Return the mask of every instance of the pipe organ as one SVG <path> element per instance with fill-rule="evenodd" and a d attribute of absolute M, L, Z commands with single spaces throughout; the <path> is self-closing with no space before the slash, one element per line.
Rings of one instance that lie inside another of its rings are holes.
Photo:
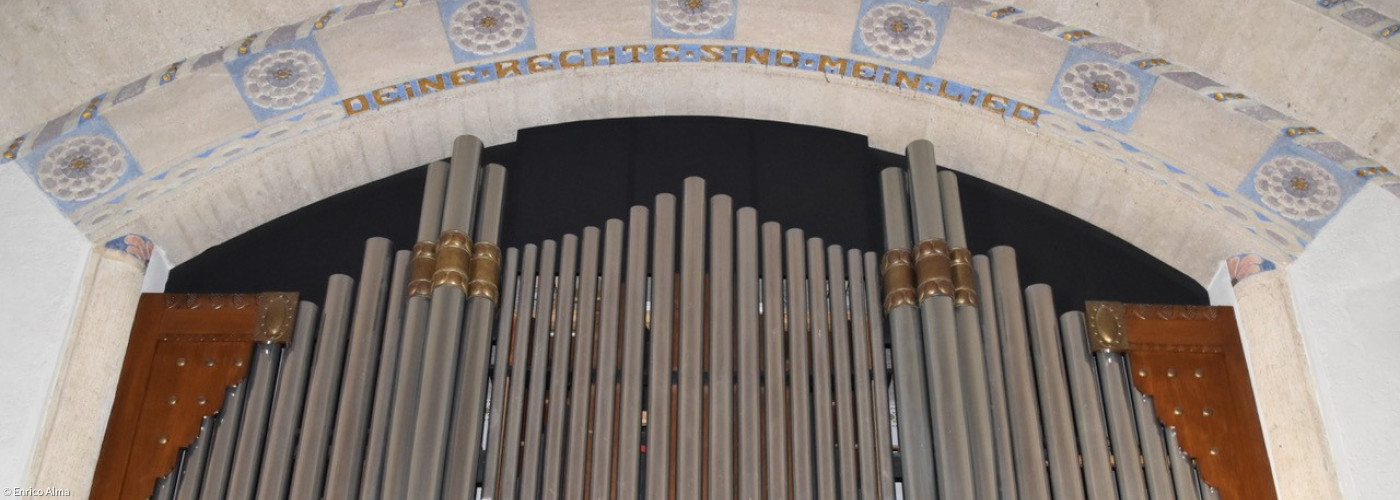
<path fill-rule="evenodd" d="M 163 358 L 126 365 L 92 498 L 219 499 L 537 498 L 1158 499 L 1262 498 L 1274 495 L 1237 336 L 1182 333 L 1164 342 L 1126 327 L 1158 319 L 1213 320 L 1229 316 L 1228 308 L 1165 308 L 1105 303 L 1057 316 L 1048 285 L 1021 286 L 1014 249 L 996 246 L 986 256 L 969 252 L 955 176 L 936 171 L 933 145 L 918 140 L 907 149 L 910 166 L 881 171 L 885 249 L 847 249 L 769 221 L 695 179 L 616 220 L 520 248 L 498 249 L 506 172 L 500 165 L 479 166 L 481 142 L 467 135 L 457 140 L 451 162 L 430 165 L 415 246 L 395 252 L 382 237 L 368 240 L 359 277 L 331 276 L 324 305 L 301 304 L 284 326 L 290 342 L 242 339 L 248 356 L 232 351 L 239 370 L 200 383 L 223 398 L 166 432 L 129 430 L 165 397 L 156 381 L 181 374 Z M 1216 384 L 1216 373 L 1229 374 L 1221 400 L 1188 384 Z"/>

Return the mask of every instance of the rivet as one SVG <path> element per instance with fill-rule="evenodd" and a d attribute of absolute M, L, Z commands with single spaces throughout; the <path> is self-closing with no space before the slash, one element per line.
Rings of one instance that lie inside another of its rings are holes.
<path fill-rule="evenodd" d="M 1183 411 L 1182 407 L 1178 406 L 1173 409 L 1174 416 L 1175 415 L 1182 415 Z"/>
<path fill-rule="evenodd" d="M 242 367 L 244 363 L 242 359 L 236 359 L 233 363 L 235 367 Z"/>
<path fill-rule="evenodd" d="M 1138 374 L 1140 377 L 1144 377 L 1148 376 L 1148 371 L 1146 368 L 1142 368 L 1138 370 Z"/>
<path fill-rule="evenodd" d="M 207 402 L 207 398 L 203 396 L 199 396 L 196 400 L 196 403 L 201 406 L 206 404 Z"/>
<path fill-rule="evenodd" d="M 181 357 L 183 358 L 178 358 L 175 362 L 176 366 L 181 367 L 185 366 L 187 362 L 185 358 Z"/>
<path fill-rule="evenodd" d="M 1207 417 L 1208 417 L 1212 416 L 1214 412 L 1212 408 L 1210 407 L 1206 407 L 1202 410 L 1202 414 Z"/>
<path fill-rule="evenodd" d="M 168 404 L 173 405 L 177 404 L 177 397 L 173 395 L 168 398 Z"/>
<path fill-rule="evenodd" d="M 1219 447 L 1211 447 L 1209 451 L 1210 455 L 1214 456 L 1218 456 L 1220 454 L 1220 450 Z"/>
<path fill-rule="evenodd" d="M 216 363 L 214 359 L 213 358 L 210 358 L 206 359 L 205 364 L 208 367 L 214 367 Z"/>
<path fill-rule="evenodd" d="M 1175 378 L 1175 377 L 1177 373 L 1175 369 L 1173 368 L 1168 368 L 1166 372 L 1167 377 L 1170 378 Z"/>
<path fill-rule="evenodd" d="M 158 439 L 158 443 L 163 445 L 168 443 L 169 440 L 167 435 L 161 435 Z"/>
<path fill-rule="evenodd" d="M 1204 370 L 1199 368 L 1195 370 L 1194 375 L 1197 378 L 1203 378 L 1204 376 Z"/>

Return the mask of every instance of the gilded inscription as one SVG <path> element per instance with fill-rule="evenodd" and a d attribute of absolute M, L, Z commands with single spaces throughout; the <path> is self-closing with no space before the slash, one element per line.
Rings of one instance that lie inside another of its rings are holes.
<path fill-rule="evenodd" d="M 641 63 L 700 63 L 747 64 L 816 72 L 874 82 L 949 100 L 1033 125 L 1037 124 L 1040 114 L 1038 107 L 981 89 L 944 79 L 892 67 L 875 62 L 830 55 L 743 45 L 673 44 L 639 44 L 571 49 L 479 63 L 382 87 L 339 101 L 347 116 L 392 105 L 419 97 L 473 84 L 553 71 Z"/>

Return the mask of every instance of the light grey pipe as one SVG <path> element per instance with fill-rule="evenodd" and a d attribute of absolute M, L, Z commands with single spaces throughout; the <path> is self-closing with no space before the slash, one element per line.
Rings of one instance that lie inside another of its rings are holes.
<path fill-rule="evenodd" d="M 966 403 L 966 412 L 973 478 L 978 498 L 998 498 L 997 470 L 985 352 L 977 303 L 961 302 L 955 298 L 955 318 L 962 390 Z M 955 253 L 960 252 L 969 257 L 960 193 L 956 174 L 950 171 L 938 172 L 941 205 L 948 245 Z M 955 286 L 959 285 L 956 257 L 953 270 Z M 974 273 L 974 281 L 968 285 L 976 286 Z M 970 272 L 971 261 L 966 263 Z"/>
<path fill-rule="evenodd" d="M 350 319 L 352 294 L 354 280 L 344 274 L 336 274 L 329 278 L 310 382 L 307 390 L 291 481 L 289 498 L 297 500 L 322 498 L 330 435 L 340 385 Z"/>
<path fill-rule="evenodd" d="M 598 288 L 600 279 L 599 270 L 599 260 L 601 233 L 598 228 L 588 227 L 583 230 L 578 299 L 578 308 L 574 354 L 569 422 L 570 428 L 566 453 L 564 498 L 574 500 L 586 498 L 585 484 L 588 478 L 589 439 L 592 431 L 592 401 L 590 376 L 595 356 L 595 340 Z"/>
<path fill-rule="evenodd" d="M 180 472 L 183 468 L 187 452 L 185 449 L 180 449 L 174 467 L 170 472 L 156 480 L 153 493 L 150 498 L 153 500 L 173 500 L 177 487 Z"/>
<path fill-rule="evenodd" d="M 252 499 L 256 486 L 257 476 L 263 453 L 269 419 L 284 346 L 274 342 L 255 343 L 247 380 L 248 392 L 243 419 L 229 477 L 227 499 Z"/>
<path fill-rule="evenodd" d="M 393 389 L 393 405 L 389 419 L 391 424 L 386 447 L 380 498 L 390 498 L 407 494 L 408 473 L 411 459 L 414 429 L 419 401 L 422 372 L 422 363 L 427 336 L 426 326 L 429 312 L 429 297 L 415 295 L 407 299 L 404 314 L 402 340 Z M 439 161 L 430 164 L 427 170 L 417 235 L 417 242 L 434 245 L 441 232 L 441 220 L 446 191 L 448 163 Z"/>
<path fill-rule="evenodd" d="M 616 486 L 612 497 L 625 500 L 638 498 L 642 421 L 642 388 L 644 379 L 646 302 L 647 280 L 649 211 L 644 207 L 632 207 L 628 222 L 625 285 L 623 302 L 621 383 L 618 422 L 618 447 L 616 463 Z"/>
<path fill-rule="evenodd" d="M 558 246 L 554 240 L 545 240 L 541 246 L 540 267 L 538 282 L 536 315 L 531 349 L 530 368 L 527 384 L 528 396 L 524 407 L 526 411 L 521 440 L 524 444 L 522 464 L 520 471 L 520 498 L 537 499 L 541 484 L 540 473 L 543 431 L 542 427 L 551 332 L 556 284 L 555 268 L 558 257 Z M 467 496 L 455 496 L 451 498 L 471 498 L 474 488 L 466 488 L 461 492 Z M 470 443 L 470 450 L 475 451 L 480 439 L 478 433 L 474 442 Z"/>
<path fill-rule="evenodd" d="M 1088 344 L 1084 313 L 1080 311 L 1071 311 L 1060 316 L 1063 353 L 1075 411 L 1075 420 L 1086 489 L 1086 499 L 1091 500 L 1114 500 L 1118 498 L 1113 474 L 1109 460 L 1110 452 L 1102 402 L 1098 388 L 1098 380 Z"/>
<path fill-rule="evenodd" d="M 878 455 L 880 446 L 876 439 L 878 423 L 888 427 L 888 419 L 880 416 L 888 414 L 888 405 L 881 408 L 874 403 L 874 393 L 884 391 L 883 383 L 872 388 L 874 372 L 883 370 L 883 345 L 876 346 L 871 343 L 870 321 L 866 291 L 867 286 L 861 253 L 853 248 L 846 253 L 846 264 L 849 271 L 849 283 L 847 291 L 850 307 L 851 354 L 855 397 L 855 420 L 859 454 L 858 459 L 860 475 L 860 498 L 870 500 L 879 499 L 881 494 L 880 461 Z M 878 362 L 874 359 L 873 352 L 881 353 Z"/>
<path fill-rule="evenodd" d="M 814 473 L 819 499 L 837 499 L 836 439 L 834 427 L 832 378 L 831 374 L 833 361 L 826 292 L 826 268 L 823 250 L 824 244 L 820 238 L 809 238 L 807 242 L 807 271 L 811 358 L 813 425 L 815 440 L 816 469 Z"/>
<path fill-rule="evenodd" d="M 564 468 L 563 455 L 566 434 L 565 427 L 566 407 L 570 356 L 573 342 L 573 319 L 575 311 L 574 301 L 576 288 L 579 239 L 576 235 L 566 234 L 562 239 L 558 290 L 553 341 L 553 362 L 549 387 L 549 403 L 545 442 L 544 471 L 541 480 L 541 493 L 543 498 L 559 498 Z M 498 354 L 503 345 L 498 343 Z M 505 301 L 511 298 L 502 296 Z"/>
<path fill-rule="evenodd" d="M 678 339 L 679 345 L 679 369 L 678 414 L 677 463 L 675 495 L 681 500 L 693 500 L 699 498 L 703 487 L 701 473 L 704 456 L 700 430 L 702 425 L 704 324 L 704 284 L 705 182 L 697 177 L 691 177 L 684 180 L 681 217 L 680 272 L 681 276 L 679 303 L 680 310 Z"/>
<path fill-rule="evenodd" d="M 1099 384 L 1104 403 L 1106 419 L 1108 424 L 1110 445 L 1113 451 L 1120 496 L 1126 499 L 1148 499 L 1143 469 L 1140 465 L 1140 447 L 1136 432 L 1124 355 L 1112 352 L 1099 352 L 1095 354 L 1098 368 Z"/>
<path fill-rule="evenodd" d="M 330 498 L 356 500 L 362 475 L 367 434 L 375 379 L 381 346 L 392 251 L 392 244 L 388 239 L 375 237 L 367 240 L 350 332 L 350 337 L 336 418 L 326 482 L 325 495 Z"/>
<path fill-rule="evenodd" d="M 657 194 L 654 203 L 654 225 L 651 275 L 652 285 L 650 333 L 650 375 L 647 418 L 646 489 L 645 498 L 666 498 L 669 494 L 671 409 L 674 330 L 675 294 L 676 197 L 670 194 Z"/>
<path fill-rule="evenodd" d="M 443 161 L 436 161 L 429 164 L 421 203 L 419 220 L 416 241 L 436 241 L 441 232 L 443 212 L 446 195 L 448 172 L 448 163 Z"/>
<path fill-rule="evenodd" d="M 803 230 L 791 227 L 785 234 L 785 243 L 787 283 L 787 312 L 790 372 L 790 409 L 792 494 L 794 498 L 805 499 L 815 498 L 813 461 L 814 443 L 812 420 L 812 405 L 810 351 L 809 346 L 810 340 L 807 306 L 806 265 Z"/>
<path fill-rule="evenodd" d="M 939 483 L 940 497 L 950 499 L 976 498 L 976 487 L 973 478 L 966 405 L 959 356 L 958 334 L 952 296 L 936 294 L 919 298 L 919 311 L 924 333 L 924 351 L 928 397 L 932 418 L 934 457 Z M 908 145 L 911 209 L 917 242 L 946 238 L 941 198 L 932 143 L 920 139 Z M 919 250 L 915 250 L 915 265 L 917 270 Z"/>
<path fill-rule="evenodd" d="M 1157 419 L 1152 398 L 1139 392 L 1135 387 L 1131 387 L 1131 393 L 1134 403 L 1135 417 L 1140 443 L 1142 447 L 1143 466 L 1146 472 L 1148 491 L 1152 500 L 1175 499 L 1170 471 L 1168 467 L 1162 428 Z"/>
<path fill-rule="evenodd" d="M 775 500 L 787 500 L 789 496 L 789 450 L 787 416 L 788 406 L 785 347 L 783 325 L 783 308 L 782 228 L 777 222 L 766 222 L 761 227 L 762 263 L 762 319 L 764 343 L 764 400 L 766 420 L 765 446 L 766 450 L 765 484 L 768 497 Z"/>
<path fill-rule="evenodd" d="M 734 319 L 733 302 L 734 298 L 733 213 L 732 199 L 726 195 L 715 195 L 710 200 L 708 243 L 709 310 L 707 316 L 710 360 L 708 402 L 709 416 L 708 470 L 708 497 L 713 500 L 728 500 L 734 496 L 733 452 L 733 427 Z"/>
<path fill-rule="evenodd" d="M 855 422 L 855 401 L 852 380 L 852 364 L 850 330 L 847 303 L 846 279 L 841 247 L 837 245 L 831 245 L 826 248 L 827 279 L 820 283 L 818 289 L 825 288 L 824 293 L 829 304 L 828 311 L 833 380 L 832 389 L 835 403 L 837 456 L 839 463 L 838 487 L 842 498 L 857 499 L 858 481 L 869 477 L 857 459 L 858 428 Z"/>
<path fill-rule="evenodd" d="M 542 293 L 539 285 L 545 283 L 537 282 L 539 248 L 533 244 L 528 244 L 523 247 L 519 289 L 520 300 L 510 359 L 509 376 L 503 417 L 504 431 L 502 435 L 498 479 L 494 499 L 517 499 L 517 485 L 519 478 L 519 462 L 524 416 L 530 409 L 525 406 L 525 395 L 528 359 L 533 340 L 532 335 L 534 322 L 542 319 L 534 307 Z"/>
<path fill-rule="evenodd" d="M 176 485 L 176 500 L 197 500 L 203 483 L 202 479 L 209 454 L 209 444 L 212 440 L 216 421 L 215 416 L 206 416 L 202 418 L 199 434 L 195 440 L 186 451 L 184 463 L 181 467 L 181 473 Z M 284 492 L 276 496 L 269 496 L 261 498 L 277 499 L 286 497 Z M 264 476 L 264 480 L 272 480 L 269 476 Z M 310 303 L 302 302 L 303 307 Z M 289 478 L 289 473 L 283 475 Z"/>
<path fill-rule="evenodd" d="M 736 317 L 736 350 L 738 381 L 737 436 L 736 440 L 737 450 L 738 499 L 762 499 L 762 475 L 764 468 L 762 457 L 762 431 L 764 424 L 761 411 L 760 384 L 761 349 L 763 341 L 760 331 L 760 296 L 757 211 L 745 206 L 736 212 L 736 293 L 735 297 Z"/>
<path fill-rule="evenodd" d="M 438 498 L 444 482 L 444 471 L 448 448 L 452 398 L 445 395 L 453 394 L 464 313 L 465 292 L 456 286 L 434 286 L 429 307 L 427 338 L 424 349 L 423 367 L 418 405 L 407 486 L 409 498 Z M 472 136 L 461 136 L 455 142 L 448 180 L 442 223 L 443 234 L 451 231 L 471 236 L 476 206 L 481 141 Z M 438 256 L 440 265 L 444 257 L 440 241 Z"/>
<path fill-rule="evenodd" d="M 1189 458 L 1180 446 L 1177 428 L 1168 426 L 1165 431 L 1170 466 L 1177 500 L 1201 500 L 1196 478 Z"/>
<path fill-rule="evenodd" d="M 612 219 L 607 222 L 604 232 L 602 285 L 600 291 L 597 337 L 597 361 L 594 410 L 594 419 L 590 465 L 592 469 L 589 487 L 591 498 L 610 498 L 613 475 L 612 463 L 617 443 L 615 439 L 616 419 L 617 379 L 619 335 L 619 306 L 621 302 L 621 280 L 625 225 L 621 220 Z"/>
<path fill-rule="evenodd" d="M 515 247 L 505 250 L 505 258 L 500 313 L 496 327 L 495 346 L 493 353 L 493 372 L 489 402 L 489 425 L 487 434 L 482 499 L 494 498 L 497 488 L 502 436 L 506 414 L 506 394 L 508 361 L 513 343 L 513 333 L 518 310 L 524 310 L 524 319 L 528 322 L 531 297 L 518 297 L 517 288 L 520 253 Z"/>
<path fill-rule="evenodd" d="M 902 494 L 906 499 L 934 499 L 937 494 L 931 423 L 925 385 L 924 353 L 917 306 L 904 304 L 894 307 L 886 313 L 890 333 L 901 460 L 903 469 Z M 884 243 L 887 251 L 901 250 L 908 251 L 911 247 L 910 224 L 903 169 L 892 167 L 881 171 L 882 203 L 884 218 Z"/>
<path fill-rule="evenodd" d="M 475 496 L 478 465 L 481 453 L 481 439 L 485 409 L 491 335 L 499 300 L 499 274 L 493 277 L 496 281 L 495 298 L 474 293 L 466 298 L 462 348 L 457 363 L 457 377 L 451 426 L 448 438 L 451 443 L 447 461 L 448 471 L 473 471 L 468 473 L 455 473 L 448 475 L 447 489 L 450 498 L 469 498 Z M 490 164 L 483 169 L 474 238 L 478 245 L 485 243 L 497 245 L 502 221 L 507 172 L 501 165 Z M 473 267 L 484 265 L 484 255 L 474 255 Z M 500 259 L 499 247 L 494 258 Z"/>
<path fill-rule="evenodd" d="M 219 416 L 220 422 L 214 437 L 204 474 L 200 497 L 208 499 L 221 499 L 225 497 L 229 474 L 241 424 L 245 399 L 247 394 L 247 386 L 237 383 L 226 390 Z"/>
<path fill-rule="evenodd" d="M 1049 498 L 1050 494 L 1042 427 L 1040 423 L 1038 401 L 1021 288 L 1017 269 L 1015 252 L 1011 247 L 999 246 L 991 249 L 990 254 L 994 295 L 1002 350 L 1009 412 L 1012 434 L 1015 438 L 1012 442 L 1019 497 L 1029 499 Z"/>
<path fill-rule="evenodd" d="M 364 472 L 360 480 L 359 497 L 364 498 L 380 498 L 388 434 L 391 423 L 389 419 L 393 406 L 395 378 L 398 368 L 397 364 L 402 343 L 403 317 L 412 252 L 399 249 L 395 254 L 391 273 L 388 305 L 386 310 L 381 345 L 379 352 L 380 364 L 374 388 L 374 399 L 370 414 L 370 424 L 365 453 Z"/>
<path fill-rule="evenodd" d="M 997 488 L 995 498 L 1013 500 L 1017 499 L 1016 474 L 1013 455 L 1002 351 L 999 336 L 996 304 L 994 298 L 990 261 L 986 256 L 975 255 L 972 261 L 981 303 L 978 309 L 981 320 L 981 330 L 984 349 L 985 370 L 989 397 L 990 421 L 992 425 L 994 453 L 997 476 Z"/>
<path fill-rule="evenodd" d="M 1085 495 L 1073 420 L 1074 414 L 1070 403 L 1058 328 L 1051 287 L 1042 283 L 1028 286 L 1025 292 L 1028 319 L 1040 407 L 1045 434 L 1052 490 L 1056 498 L 1083 498 Z"/>
<path fill-rule="evenodd" d="M 281 500 L 286 497 L 292 474 L 292 454 L 296 447 L 312 364 L 312 357 L 317 349 L 319 308 L 308 301 L 301 301 L 298 308 L 296 322 L 291 342 L 284 351 L 271 417 L 269 421 L 267 442 L 261 464 L 261 472 L 258 477 L 257 499 Z M 192 489 L 187 495 L 183 490 L 176 496 L 180 500 L 193 500 L 198 496 Z"/>
<path fill-rule="evenodd" d="M 879 470 L 878 487 L 879 497 L 883 500 L 894 500 L 896 496 L 893 477 L 892 422 L 890 415 L 888 369 L 886 354 L 884 328 L 881 319 L 881 305 L 878 264 L 878 255 L 874 252 L 866 252 L 863 257 L 865 280 L 864 289 L 866 308 L 868 312 L 868 341 L 871 350 L 870 355 L 871 367 L 873 374 L 872 388 L 873 402 L 871 411 L 875 427 L 876 445 L 874 449 Z"/>

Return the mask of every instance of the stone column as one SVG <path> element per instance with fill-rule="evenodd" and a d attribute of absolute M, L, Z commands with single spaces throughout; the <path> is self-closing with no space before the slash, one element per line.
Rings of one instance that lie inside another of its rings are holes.
<path fill-rule="evenodd" d="M 86 271 L 55 384 L 46 413 L 43 430 L 31 461 L 29 486 L 67 489 L 78 497 L 87 496 L 103 439 L 147 265 L 154 247 L 150 239 L 137 235 L 128 235 L 109 241 L 105 246 L 94 248 Z"/>
<path fill-rule="evenodd" d="M 1233 289 L 1237 300 L 1236 313 L 1250 367 L 1255 395 L 1280 499 L 1338 499 L 1342 498 L 1316 395 L 1316 387 L 1308 363 L 1301 333 L 1298 327 L 1287 273 L 1282 270 L 1269 270 L 1240 276 Z"/>

